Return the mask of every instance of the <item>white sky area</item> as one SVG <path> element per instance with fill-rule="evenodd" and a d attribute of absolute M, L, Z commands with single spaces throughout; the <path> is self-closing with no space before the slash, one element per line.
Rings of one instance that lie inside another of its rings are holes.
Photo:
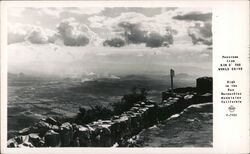
<path fill-rule="evenodd" d="M 97 73 L 108 73 L 117 75 L 136 74 L 152 74 L 157 73 L 161 74 L 168 73 L 170 68 L 174 68 L 179 73 L 184 73 L 202 75 L 211 75 L 212 71 L 212 53 L 211 10 L 203 8 L 18 8 L 8 8 L 8 66 L 9 72 L 17 73 L 22 72 L 27 73 L 68 75 L 75 76 L 81 76 L 81 74 L 93 72 Z M 103 44 L 106 40 L 108 45 Z"/>

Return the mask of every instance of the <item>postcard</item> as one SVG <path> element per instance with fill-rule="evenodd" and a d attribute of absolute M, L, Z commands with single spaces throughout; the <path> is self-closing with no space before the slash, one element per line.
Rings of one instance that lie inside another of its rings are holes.
<path fill-rule="evenodd" d="M 248 1 L 136 1 L 2 1 L 1 6 L 1 153 L 150 153 L 249 153 L 249 14 Z"/>

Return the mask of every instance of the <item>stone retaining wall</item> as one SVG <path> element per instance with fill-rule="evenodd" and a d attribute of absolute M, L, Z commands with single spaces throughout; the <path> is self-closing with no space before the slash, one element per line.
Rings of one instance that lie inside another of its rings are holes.
<path fill-rule="evenodd" d="M 211 95 L 198 96 L 198 95 L 193 94 L 191 95 L 170 97 L 162 102 L 164 103 L 157 105 L 154 101 L 141 102 L 134 105 L 129 111 L 125 112 L 119 116 L 115 116 L 108 120 L 101 120 L 95 121 L 86 125 L 80 125 L 67 123 L 60 124 L 54 119 L 50 117 L 46 119 L 42 119 L 38 122 L 28 128 L 19 131 L 18 136 L 13 138 L 8 141 L 8 147 L 109 147 L 120 142 L 124 138 L 130 137 L 139 133 L 143 129 L 147 128 L 156 124 L 161 121 L 166 119 L 172 115 L 180 112 L 190 105 L 196 103 L 196 100 L 207 102 L 211 99 Z"/>
<path fill-rule="evenodd" d="M 40 121 L 29 127 L 19 131 L 18 135 L 12 139 L 8 140 L 7 146 L 10 147 L 110 147 L 117 143 L 119 144 L 124 138 L 128 138 L 133 136 L 137 134 L 144 129 L 154 125 L 161 121 L 166 119 L 172 115 L 178 113 L 182 111 L 187 107 L 192 104 L 207 102 L 212 102 L 212 93 L 198 94 L 195 92 L 189 92 L 181 93 L 177 94 L 168 92 L 163 93 L 164 96 L 161 105 L 149 100 L 145 102 L 139 102 L 133 106 L 130 110 L 125 112 L 119 116 L 115 116 L 108 120 L 101 120 L 95 121 L 86 125 L 82 125 L 72 124 L 68 122 L 61 124 L 54 119 L 50 117 L 45 119 L 41 119 Z"/>

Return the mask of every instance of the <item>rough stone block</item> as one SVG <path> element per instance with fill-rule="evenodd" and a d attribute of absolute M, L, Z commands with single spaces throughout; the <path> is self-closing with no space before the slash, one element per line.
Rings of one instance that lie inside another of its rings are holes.
<path fill-rule="evenodd" d="M 99 131 L 99 127 L 96 123 L 95 125 L 90 125 L 92 126 L 88 127 L 90 131 L 90 137 L 91 145 L 89 146 L 97 147 L 101 147 L 101 143 L 100 139 L 101 141 L 100 137 L 101 139 Z"/>
<path fill-rule="evenodd" d="M 25 128 L 19 131 L 18 132 L 19 135 L 28 135 L 30 132 L 30 127 L 26 127 L 28 128 Z"/>
<path fill-rule="evenodd" d="M 45 135 L 45 145 L 49 147 L 57 147 L 61 145 L 60 136 L 60 134 L 52 130 L 50 130 L 46 132 Z"/>
<path fill-rule="evenodd" d="M 170 97 L 174 97 L 176 95 L 171 92 L 167 91 L 164 92 L 162 92 L 162 102 L 165 100 L 169 99 Z"/>
<path fill-rule="evenodd" d="M 134 113 L 131 113 L 127 115 L 130 117 L 130 131 L 132 135 L 136 132 L 137 127 L 137 123 L 136 119 L 137 121 L 136 116 Z"/>
<path fill-rule="evenodd" d="M 129 132 L 129 128 L 128 127 L 129 123 L 128 125 L 129 121 L 128 116 L 124 116 L 126 115 L 122 116 L 118 119 L 114 120 L 115 124 L 116 122 L 118 126 L 119 124 L 119 129 L 118 127 L 119 130 L 117 132 L 121 133 L 119 134 L 120 138 L 121 138 L 128 134 Z"/>
<path fill-rule="evenodd" d="M 205 93 L 205 94 L 197 96 L 197 103 L 211 102 L 212 102 L 212 98 L 213 100 L 212 96 L 213 97 L 211 93 Z"/>
<path fill-rule="evenodd" d="M 13 148 L 18 146 L 18 144 L 13 137 L 11 140 L 10 138 L 7 142 L 7 147 L 12 147 L 10 148 L 14 147 Z"/>
<path fill-rule="evenodd" d="M 158 119 L 157 120 L 158 115 L 157 106 L 155 105 L 146 105 L 146 106 L 148 109 L 148 114 L 146 118 L 147 118 L 147 127 L 151 126 L 157 123 Z"/>
<path fill-rule="evenodd" d="M 148 118 L 147 120 L 148 114 L 148 108 L 146 107 L 142 108 L 140 108 L 138 112 L 139 113 L 141 114 L 141 128 L 146 128 L 147 126 L 148 121 L 147 123 Z"/>
<path fill-rule="evenodd" d="M 63 123 L 60 127 L 60 133 L 62 145 L 63 147 L 67 147 L 71 145 L 71 143 L 73 140 L 73 128 L 71 124 L 67 122 L 65 123 Z"/>
<path fill-rule="evenodd" d="M 21 135 L 23 136 L 18 136 L 14 137 L 14 140 L 18 143 L 16 144 L 21 144 L 28 141 L 28 135 Z"/>
<path fill-rule="evenodd" d="M 79 140 L 80 147 L 89 147 L 91 145 L 90 134 L 90 129 L 89 131 L 88 127 L 86 127 L 79 125 L 78 131 L 77 132 Z"/>
<path fill-rule="evenodd" d="M 197 79 L 196 80 L 196 90 L 198 94 L 211 93 L 212 93 L 212 89 L 213 85 L 212 77 L 202 77 Z"/>
<path fill-rule="evenodd" d="M 186 95 L 184 96 L 184 100 L 189 100 L 193 98 L 195 96 L 191 94 L 190 95 Z"/>
<path fill-rule="evenodd" d="M 139 104 L 134 104 L 134 107 L 141 107 L 141 105 Z"/>
<path fill-rule="evenodd" d="M 130 111 L 135 112 L 137 112 L 139 109 L 139 107 L 132 107 L 130 110 Z"/>
<path fill-rule="evenodd" d="M 31 144 L 33 143 L 27 142 L 25 142 L 17 146 L 20 148 L 27 147 L 33 147 L 35 146 Z"/>
<path fill-rule="evenodd" d="M 169 105 L 165 106 L 167 105 L 160 105 L 158 108 L 158 119 L 161 121 L 166 119 L 169 113 L 168 112 Z"/>
<path fill-rule="evenodd" d="M 36 147 L 42 147 L 43 146 L 43 142 L 39 135 L 36 133 L 32 133 L 30 134 L 29 135 L 29 142 Z"/>
<path fill-rule="evenodd" d="M 42 121 L 46 121 L 45 122 L 50 124 L 53 125 L 58 125 L 58 122 L 53 118 L 51 117 L 49 117 L 44 120 Z"/>
<path fill-rule="evenodd" d="M 138 133 L 143 129 L 142 122 L 142 117 L 140 113 L 137 115 L 138 123 L 137 121 L 138 129 Z"/>
<path fill-rule="evenodd" d="M 122 129 L 123 129 L 121 124 L 119 120 L 118 119 L 114 119 L 116 120 L 113 120 L 113 124 L 111 130 L 112 128 L 112 132 L 114 132 L 114 138 L 117 142 L 122 136 Z"/>
<path fill-rule="evenodd" d="M 145 102 L 142 102 L 140 103 L 141 107 L 145 107 Z"/>
<path fill-rule="evenodd" d="M 144 103 L 147 105 L 156 105 L 158 103 L 154 101 L 149 99 L 150 100 L 148 100 Z"/>
<path fill-rule="evenodd" d="M 111 126 L 105 127 L 108 125 L 101 125 L 99 129 L 100 139 L 101 147 L 108 147 L 112 146 L 111 132 L 109 128 Z"/>
<path fill-rule="evenodd" d="M 52 124 L 51 129 L 56 132 L 60 132 L 60 130 L 59 126 L 55 125 L 53 125 Z"/>
<path fill-rule="evenodd" d="M 51 125 L 47 123 L 46 122 L 41 120 L 42 121 L 40 121 L 32 126 L 30 130 L 31 133 L 39 133 L 40 136 L 43 136 L 50 128 L 51 130 Z"/>

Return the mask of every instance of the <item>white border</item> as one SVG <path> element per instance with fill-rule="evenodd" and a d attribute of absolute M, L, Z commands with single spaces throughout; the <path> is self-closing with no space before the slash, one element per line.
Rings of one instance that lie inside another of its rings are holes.
<path fill-rule="evenodd" d="M 2 1 L 1 4 L 1 153 L 33 153 L 74 153 L 118 153 L 122 154 L 133 153 L 154 153 L 154 154 L 167 152 L 172 153 L 248 153 L 249 151 L 249 78 L 249 58 L 248 60 L 249 32 L 249 1 L 221 1 L 217 2 L 213 1 L 134 1 L 73 1 L 75 2 L 63 1 Z M 7 64 L 7 30 L 6 7 L 19 7 L 100 7 L 183 7 L 202 8 L 200 7 L 212 8 L 213 12 L 213 66 L 214 96 L 213 100 L 214 104 L 213 139 L 213 148 L 32 148 L 28 149 L 12 148 L 6 148 L 7 132 Z M 237 106 L 238 112 L 238 116 L 234 118 L 225 118 L 226 108 L 227 107 L 219 102 L 219 94 L 221 90 L 223 90 L 224 83 L 227 78 L 239 81 L 240 88 L 244 96 L 243 103 Z M 221 72 L 217 71 L 217 67 L 221 59 L 221 55 L 238 55 L 244 68 L 242 72 L 230 73 Z"/>

